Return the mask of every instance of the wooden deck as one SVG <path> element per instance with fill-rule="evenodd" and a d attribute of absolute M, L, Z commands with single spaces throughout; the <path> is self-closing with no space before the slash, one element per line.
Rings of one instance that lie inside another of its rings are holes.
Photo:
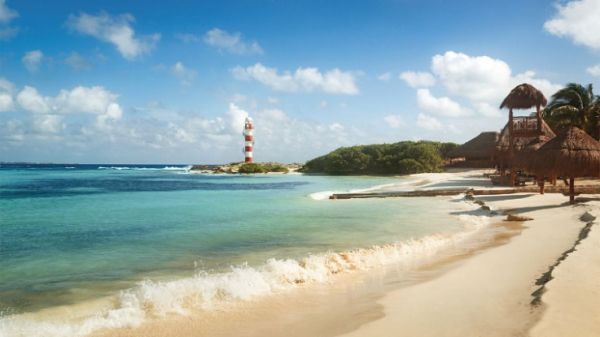
<path fill-rule="evenodd" d="M 539 188 L 536 186 L 528 186 L 524 187 L 516 187 L 497 189 L 442 189 L 422 190 L 398 192 L 382 192 L 360 193 L 340 193 L 332 194 L 328 199 L 344 199 L 367 198 L 383 198 L 406 197 L 424 197 L 447 196 L 455 195 L 463 193 L 469 193 L 473 195 L 496 195 L 522 193 L 539 193 Z M 575 185 L 575 195 L 584 194 L 600 194 L 600 185 L 585 185 L 579 186 Z M 557 193 L 569 195 L 569 190 L 568 186 L 554 186 L 550 185 L 545 187 L 545 193 Z"/>

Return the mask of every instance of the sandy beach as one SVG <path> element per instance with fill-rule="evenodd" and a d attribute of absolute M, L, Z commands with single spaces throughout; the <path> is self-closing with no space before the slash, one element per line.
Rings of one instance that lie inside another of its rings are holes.
<path fill-rule="evenodd" d="M 505 222 L 500 214 L 492 218 L 498 230 L 493 236 L 464 246 L 444 258 L 426 263 L 411 271 L 383 267 L 364 272 L 346 273 L 325 284 L 310 285 L 285 294 L 243 303 L 213 311 L 180 316 L 163 317 L 134 328 L 101 331 L 98 336 L 378 336 L 598 336 L 600 332 L 600 277 L 600 253 L 600 231 L 591 219 L 600 214 L 600 202 L 594 199 L 572 206 L 562 194 L 523 194 L 483 196 L 477 197 L 498 214 L 509 213 L 533 218 L 525 222 Z M 456 179 L 483 186 L 489 186 L 481 177 L 481 171 L 453 173 Z M 552 275 L 544 285 L 536 281 L 545 275 Z M 589 230 L 587 238 L 579 239 L 586 225 Z"/>

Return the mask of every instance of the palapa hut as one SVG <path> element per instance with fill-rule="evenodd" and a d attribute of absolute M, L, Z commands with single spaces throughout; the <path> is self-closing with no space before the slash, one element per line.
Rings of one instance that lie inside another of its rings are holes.
<path fill-rule="evenodd" d="M 567 131 L 560 134 L 540 147 L 532 157 L 530 167 L 535 172 L 538 177 L 569 177 L 570 202 L 573 203 L 575 194 L 574 187 L 574 177 L 600 177 L 600 143 L 586 133 L 582 130 L 576 127 L 571 127 Z M 540 189 L 543 191 L 543 184 Z"/>
<path fill-rule="evenodd" d="M 510 154 L 509 123 L 507 123 L 500 133 L 495 148 L 496 152 L 494 158 L 500 170 L 509 168 L 514 164 L 515 169 L 523 169 L 530 171 L 528 166 L 531 153 L 537 150 L 545 143 L 556 136 L 554 132 L 542 118 L 541 127 L 541 135 L 536 132 L 535 136 L 516 135 L 513 139 L 514 158 L 511 161 Z M 522 118 L 514 118 L 518 121 Z M 517 126 L 517 128 L 522 128 L 521 126 Z"/>
<path fill-rule="evenodd" d="M 504 173 L 505 169 L 509 168 L 511 173 L 510 184 L 514 186 L 515 180 L 516 170 L 525 168 L 523 156 L 517 156 L 518 153 L 524 151 L 533 151 L 538 148 L 547 141 L 555 136 L 554 132 L 550 128 L 544 121 L 541 116 L 541 108 L 547 104 L 547 100 L 541 92 L 530 84 L 523 83 L 515 87 L 503 101 L 499 108 L 509 108 L 509 118 L 507 124 L 500 134 L 496 155 L 500 171 Z M 529 109 L 533 107 L 536 108 L 535 116 L 520 116 L 516 117 L 512 114 L 514 109 Z"/>
<path fill-rule="evenodd" d="M 479 135 L 453 150 L 449 152 L 448 156 L 453 159 L 458 158 L 464 158 L 464 161 L 460 162 L 455 166 L 472 167 L 494 167 L 493 159 L 496 151 L 496 146 L 499 136 L 499 132 L 481 132 Z"/>

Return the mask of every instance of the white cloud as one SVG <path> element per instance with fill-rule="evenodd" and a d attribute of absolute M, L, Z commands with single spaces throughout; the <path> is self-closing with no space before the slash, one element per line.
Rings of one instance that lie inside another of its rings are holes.
<path fill-rule="evenodd" d="M 463 53 L 449 51 L 441 55 L 435 55 L 432 59 L 431 70 L 450 93 L 468 98 L 474 102 L 484 102 L 498 104 L 508 93 L 512 88 L 521 83 L 527 82 L 535 86 L 548 97 L 562 87 L 544 79 L 536 78 L 534 72 L 528 71 L 513 76 L 511 69 L 506 62 L 486 56 L 470 56 Z"/>
<path fill-rule="evenodd" d="M 5 112 L 13 110 L 14 106 L 13 99 L 11 95 L 5 92 L 0 92 L 0 112 Z"/>
<path fill-rule="evenodd" d="M 417 105 L 420 109 L 437 114 L 438 115 L 450 117 L 459 117 L 471 115 L 470 111 L 463 108 L 456 102 L 447 97 L 443 97 L 437 98 L 432 95 L 428 89 L 417 89 Z"/>
<path fill-rule="evenodd" d="M 37 72 L 42 61 L 44 56 L 42 52 L 39 50 L 31 50 L 33 51 L 26 52 L 22 58 L 22 62 L 26 69 L 30 72 Z"/>
<path fill-rule="evenodd" d="M 587 73 L 588 73 L 593 76 L 600 77 L 600 64 L 599 64 L 589 67 L 586 69 Z"/>
<path fill-rule="evenodd" d="M 48 115 L 36 115 L 33 120 L 33 128 L 37 131 L 41 133 L 51 133 L 55 134 L 61 132 L 65 127 L 63 121 L 63 117 L 58 115 L 46 114 Z"/>
<path fill-rule="evenodd" d="M 5 0 L 0 0 L 0 25 L 5 25 L 4 27 L 0 27 L 0 41 L 8 40 L 17 35 L 19 28 L 15 27 L 8 26 L 13 19 L 19 16 L 18 12 L 8 7 Z"/>
<path fill-rule="evenodd" d="M 16 99 L 18 103 L 21 107 L 27 111 L 40 114 L 45 114 L 50 112 L 50 107 L 49 103 L 47 99 L 41 96 L 35 88 L 29 86 L 25 86 L 17 95 Z"/>
<path fill-rule="evenodd" d="M 482 56 L 472 57 L 466 54 L 449 51 L 442 55 L 434 55 L 431 67 L 434 74 L 439 77 L 443 84 L 451 93 L 463 96 L 473 100 L 483 101 L 492 100 L 498 100 L 503 95 L 508 94 L 507 88 L 510 84 L 511 70 L 509 66 L 503 61 L 486 56 Z"/>
<path fill-rule="evenodd" d="M 600 50 L 600 21 L 600 2 L 597 0 L 576 0 L 570 1 L 563 5 L 556 3 L 557 13 L 554 18 L 545 22 L 544 27 L 548 32 L 559 37 L 566 37 L 572 39 L 574 43 L 588 47 L 593 49 Z"/>
<path fill-rule="evenodd" d="M 424 129 L 431 131 L 435 131 L 443 129 L 443 126 L 440 121 L 436 119 L 437 118 L 425 114 L 419 113 L 417 117 L 417 126 Z"/>
<path fill-rule="evenodd" d="M 171 74 L 178 78 L 181 82 L 181 84 L 186 85 L 190 85 L 193 80 L 195 79 L 197 74 L 196 71 L 187 67 L 181 62 L 180 61 L 176 63 L 171 67 Z"/>
<path fill-rule="evenodd" d="M 385 73 L 378 75 L 377 78 L 378 80 L 386 82 L 390 80 L 392 76 L 391 72 L 385 72 Z"/>
<path fill-rule="evenodd" d="M 226 114 L 229 118 L 229 126 L 235 134 L 240 134 L 243 130 L 245 120 L 248 116 L 248 112 L 242 109 L 234 103 L 230 103 L 229 108 Z"/>
<path fill-rule="evenodd" d="M 61 90 L 57 96 L 52 100 L 53 104 L 53 110 L 62 113 L 86 113 L 98 115 L 105 115 L 115 120 L 121 118 L 122 112 L 120 106 L 116 103 L 119 96 L 99 86 L 90 87 L 78 86 L 70 90 Z"/>
<path fill-rule="evenodd" d="M 29 112 L 37 114 L 89 114 L 96 115 L 96 126 L 105 129 L 109 127 L 109 122 L 121 119 L 123 112 L 121 107 L 117 101 L 117 95 L 99 86 L 90 87 L 78 86 L 70 90 L 62 89 L 56 97 L 49 97 L 40 95 L 36 89 L 26 85 L 17 95 L 17 101 L 21 108 Z M 46 124 L 57 125 L 55 122 L 58 118 L 50 118 L 44 120 Z"/>
<path fill-rule="evenodd" d="M 19 16 L 18 12 L 8 7 L 5 0 L 0 0 L 0 23 L 4 24 L 8 24 L 13 19 Z"/>
<path fill-rule="evenodd" d="M 142 37 L 137 37 L 135 32 L 131 25 L 136 19 L 130 14 L 125 14 L 113 16 L 105 12 L 95 15 L 91 15 L 86 13 L 82 13 L 78 15 L 70 15 L 66 25 L 71 29 L 82 34 L 91 36 L 105 42 L 113 44 L 125 59 L 132 60 L 142 55 L 149 53 L 160 39 L 160 34 L 154 34 Z"/>
<path fill-rule="evenodd" d="M 232 69 L 232 73 L 236 79 L 245 80 L 253 79 L 278 91 L 296 92 L 303 91 L 307 92 L 318 91 L 334 94 L 344 94 L 353 95 L 359 92 L 353 73 L 342 71 L 336 68 L 323 73 L 316 68 L 299 68 L 293 73 L 286 71 L 280 74 L 278 73 L 277 69 L 266 67 L 259 63 L 254 65 L 244 68 L 238 66 Z"/>
<path fill-rule="evenodd" d="M 475 109 L 482 115 L 488 117 L 497 118 L 503 116 L 502 112 L 500 110 L 497 105 L 492 105 L 488 103 L 482 102 L 476 102 L 474 103 L 473 104 Z"/>
<path fill-rule="evenodd" d="M 0 77 L 0 91 L 2 91 L 10 93 L 14 92 L 15 88 L 14 84 L 11 82 L 5 79 Z"/>
<path fill-rule="evenodd" d="M 403 80 L 410 86 L 414 88 L 418 88 L 429 87 L 435 85 L 436 81 L 434 77 L 431 73 L 427 72 L 415 72 L 407 71 L 409 72 L 404 72 L 399 75 L 399 78 Z"/>
<path fill-rule="evenodd" d="M 384 117 L 384 120 L 387 125 L 392 128 L 399 128 L 405 125 L 405 124 L 401 116 L 399 115 L 388 115 Z"/>
<path fill-rule="evenodd" d="M 232 33 L 216 28 L 210 30 L 204 35 L 203 40 L 206 44 L 231 53 L 243 55 L 248 54 L 262 54 L 263 51 L 259 44 L 255 41 L 251 42 L 247 42 L 243 41 L 239 32 Z M 185 34 L 180 37 L 185 41 L 193 42 L 196 38 L 193 35 Z"/>
<path fill-rule="evenodd" d="M 90 63 L 82 56 L 78 53 L 73 51 L 70 55 L 65 58 L 64 62 L 72 68 L 72 69 L 77 70 L 83 70 L 90 69 L 91 67 Z"/>

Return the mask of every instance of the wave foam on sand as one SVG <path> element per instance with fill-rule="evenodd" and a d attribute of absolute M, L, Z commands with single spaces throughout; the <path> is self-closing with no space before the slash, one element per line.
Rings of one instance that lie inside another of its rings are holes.
<path fill-rule="evenodd" d="M 369 269 L 392 264 L 407 268 L 415 267 L 434 258 L 444 251 L 460 245 L 484 228 L 488 227 L 490 220 L 489 216 L 464 214 L 459 216 L 464 225 L 464 231 L 452 234 L 436 234 L 395 243 L 341 252 L 330 252 L 308 256 L 299 260 L 289 259 L 268 259 L 264 265 L 256 267 L 245 265 L 231 267 L 230 271 L 222 273 L 199 272 L 194 276 L 166 282 L 144 281 L 133 288 L 121 292 L 114 306 L 82 319 L 67 322 L 63 321 L 41 320 L 28 314 L 0 317 L 0 336 L 54 337 L 63 336 L 84 336 L 101 329 L 114 328 L 136 327 L 148 319 L 172 314 L 186 315 L 195 310 L 209 310 L 224 304 L 255 299 L 299 287 L 305 284 L 329 282 L 338 274 Z M 473 210 L 478 206 L 461 202 L 461 208 Z"/>

